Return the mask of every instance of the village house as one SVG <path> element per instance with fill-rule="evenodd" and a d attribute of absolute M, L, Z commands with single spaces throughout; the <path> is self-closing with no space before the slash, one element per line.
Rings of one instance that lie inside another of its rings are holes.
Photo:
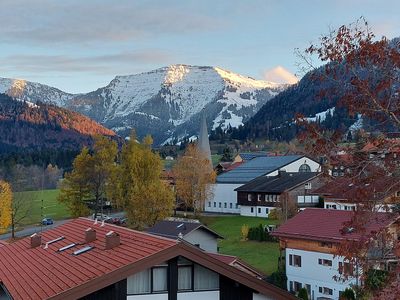
<path fill-rule="evenodd" d="M 58 299 L 62 300 L 77 299 L 89 300 L 114 299 L 184 300 L 209 299 L 233 300 L 294 299 L 290 294 L 218 258 L 182 240 L 170 239 L 109 224 L 95 223 L 87 218 L 79 218 L 44 232 L 40 235 L 35 234 L 0 248 L 0 298 L 17 300 L 42 299 Z"/>
<path fill-rule="evenodd" d="M 351 263 L 338 253 L 338 249 L 343 242 L 350 241 L 359 241 L 363 236 L 353 227 L 348 225 L 354 215 L 353 211 L 334 210 L 314 208 L 306 208 L 274 231 L 272 235 L 279 238 L 281 252 L 285 259 L 285 264 L 287 280 L 287 289 L 296 294 L 303 286 L 307 291 L 309 299 L 316 300 L 320 299 L 329 300 L 338 299 L 343 291 L 353 285 L 360 285 L 362 271 L 357 264 Z M 372 235 L 377 239 L 387 228 L 392 235 L 391 239 L 397 241 L 397 233 L 399 229 L 399 216 L 388 213 L 375 213 L 373 217 L 369 218 L 364 227 L 366 235 Z M 376 256 L 377 252 L 372 251 L 368 253 L 371 265 L 375 268 L 388 269 L 396 260 L 390 253 L 384 256 Z M 391 246 L 383 240 L 376 248 Z"/>
<path fill-rule="evenodd" d="M 350 178 L 346 177 L 334 179 L 311 192 L 311 194 L 321 197 L 324 202 L 324 208 L 328 209 L 347 210 L 356 210 L 358 205 L 362 205 L 370 209 L 374 209 L 377 211 L 391 211 L 394 205 L 400 201 L 400 186 L 394 178 L 382 177 L 376 178 L 368 182 L 356 182 Z"/>
<path fill-rule="evenodd" d="M 218 248 L 217 244 L 219 239 L 223 239 L 223 237 L 214 231 L 200 223 L 198 220 L 183 219 L 177 218 L 172 218 L 157 222 L 156 224 L 146 230 L 149 233 L 173 239 L 182 239 L 208 252 L 217 253 Z"/>
<path fill-rule="evenodd" d="M 303 155 L 289 155 L 287 156 L 278 156 L 256 157 L 238 166 L 230 171 L 217 176 L 216 182 L 213 189 L 213 197 L 206 201 L 205 206 L 205 211 L 210 212 L 225 213 L 240 214 L 240 208 L 237 202 L 237 197 L 235 189 L 252 180 L 260 176 L 277 176 L 280 169 L 287 172 L 316 172 L 320 171 L 320 164 L 310 158 Z"/>
<path fill-rule="evenodd" d="M 247 216 L 264 217 L 268 217 L 271 212 L 277 208 L 287 207 L 299 209 L 316 206 L 319 204 L 319 196 L 310 194 L 310 190 L 319 187 L 323 184 L 320 173 L 308 172 L 291 172 L 279 171 L 277 176 L 261 176 L 235 189 L 237 193 L 237 202 L 240 207 L 240 215 Z M 280 202 L 285 201 L 285 203 Z"/>
<path fill-rule="evenodd" d="M 239 153 L 234 157 L 233 162 L 234 163 L 241 163 L 249 161 L 257 157 L 265 157 L 269 156 L 267 152 L 263 152 L 259 151 L 261 152 L 243 152 Z"/>

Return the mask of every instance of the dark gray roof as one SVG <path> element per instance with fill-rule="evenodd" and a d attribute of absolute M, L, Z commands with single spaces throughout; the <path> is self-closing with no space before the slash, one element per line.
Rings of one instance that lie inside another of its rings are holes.
<path fill-rule="evenodd" d="M 266 157 L 268 155 L 267 152 L 242 152 L 244 153 L 239 153 L 239 155 L 244 161 L 248 161 L 254 158 L 259 157 Z"/>
<path fill-rule="evenodd" d="M 158 222 L 153 226 L 146 230 L 149 233 L 170 238 L 178 239 L 180 232 L 184 236 L 197 229 L 206 231 L 211 234 L 218 238 L 223 238 L 222 236 L 205 226 L 199 222 L 190 222 L 180 221 L 164 220 Z"/>
<path fill-rule="evenodd" d="M 320 173 L 308 172 L 300 172 L 292 173 L 282 172 L 276 176 L 262 176 L 255 179 L 235 189 L 235 191 L 246 192 L 255 192 L 272 193 L 279 194 L 285 191 L 290 190 L 301 184 L 305 183 L 316 177 Z"/>
<path fill-rule="evenodd" d="M 217 183 L 246 183 L 258 177 L 269 173 L 283 167 L 288 164 L 293 162 L 305 156 L 301 155 L 291 155 L 287 156 L 280 156 L 258 157 L 246 162 L 232 170 L 222 174 L 217 177 Z"/>

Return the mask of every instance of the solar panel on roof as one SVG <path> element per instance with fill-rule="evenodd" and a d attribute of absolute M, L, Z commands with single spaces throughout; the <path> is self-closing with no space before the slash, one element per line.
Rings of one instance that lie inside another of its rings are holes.
<path fill-rule="evenodd" d="M 69 249 L 77 245 L 75 243 L 71 243 L 73 244 L 70 244 L 61 248 L 57 250 L 57 252 L 61 252 Z"/>
<path fill-rule="evenodd" d="M 46 244 L 49 245 L 53 243 L 55 243 L 64 239 L 66 237 L 63 236 L 61 236 L 57 238 L 47 242 Z"/>
<path fill-rule="evenodd" d="M 84 247 L 75 251 L 76 252 L 72 252 L 74 253 L 72 254 L 76 256 L 89 251 L 95 247 L 91 246 L 87 246 L 85 247 Z"/>

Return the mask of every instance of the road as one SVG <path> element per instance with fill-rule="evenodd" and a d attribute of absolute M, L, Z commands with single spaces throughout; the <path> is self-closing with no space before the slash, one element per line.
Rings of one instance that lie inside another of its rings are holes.
<path fill-rule="evenodd" d="M 37 225 L 32 225 L 24 228 L 24 229 L 15 232 L 15 236 L 18 237 L 22 237 L 29 236 L 35 233 L 39 233 L 42 231 L 40 230 L 45 231 L 53 228 L 63 224 L 67 222 L 72 219 L 68 219 L 66 220 L 54 221 L 54 224 L 45 226 L 44 224 L 43 226 Z M 116 218 L 120 218 L 124 217 L 125 213 L 123 212 L 117 212 L 119 213 L 115 213 L 108 215 L 111 217 Z M 5 234 L 0 235 L 0 240 L 6 240 L 11 238 L 11 234 L 10 232 Z"/>

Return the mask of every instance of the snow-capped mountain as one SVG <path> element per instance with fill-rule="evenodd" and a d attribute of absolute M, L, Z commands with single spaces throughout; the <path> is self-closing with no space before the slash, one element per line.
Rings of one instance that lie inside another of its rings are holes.
<path fill-rule="evenodd" d="M 30 82 L 22 79 L 18 79 L 0 78 L 0 93 L 4 93 L 16 99 L 25 101 L 35 103 L 39 101 L 53 104 L 62 107 L 66 105 L 68 100 L 72 99 L 74 95 L 62 91 L 56 88 L 34 82 Z"/>
<path fill-rule="evenodd" d="M 86 94 L 72 95 L 51 87 L 21 80 L 0 79 L 0 91 L 22 100 L 33 102 L 39 101 L 48 102 L 80 112 L 88 116 L 115 131 L 122 136 L 127 136 L 133 127 L 140 137 L 150 133 L 157 144 L 177 138 L 198 135 L 201 111 L 205 108 L 209 128 L 224 127 L 237 127 L 248 120 L 271 98 L 288 86 L 247 77 L 215 67 L 190 66 L 186 65 L 173 65 L 148 72 L 134 75 L 116 77 L 107 86 Z"/>
<path fill-rule="evenodd" d="M 118 76 L 107 86 L 90 93 L 74 97 L 69 103 L 69 108 L 85 114 L 117 132 L 124 137 L 134 127 L 140 136 L 150 132 L 154 138 L 156 143 L 162 143 L 176 137 L 190 136 L 198 134 L 201 113 L 203 107 L 206 111 L 209 128 L 232 126 L 236 127 L 242 124 L 257 112 L 259 108 L 275 95 L 285 88 L 286 86 L 242 76 L 216 67 L 204 67 L 181 65 L 174 65 L 149 72 L 126 76 Z"/>

